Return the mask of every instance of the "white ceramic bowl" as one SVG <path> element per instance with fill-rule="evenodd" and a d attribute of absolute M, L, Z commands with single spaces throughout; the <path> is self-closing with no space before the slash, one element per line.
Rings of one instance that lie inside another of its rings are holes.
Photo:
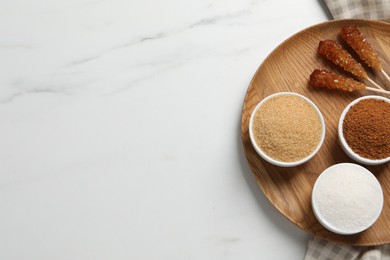
<path fill-rule="evenodd" d="M 332 166 L 323 171 L 317 179 L 313 188 L 311 201 L 314 214 L 318 221 L 327 229 L 335 233 L 343 235 L 350 235 L 362 232 L 374 224 L 381 214 L 383 207 L 383 191 L 376 177 L 369 171 L 365 168 L 359 165 L 351 163 L 341 163 Z"/>
<path fill-rule="evenodd" d="M 353 101 L 345 108 L 340 117 L 339 123 L 338 126 L 338 133 L 339 141 L 344 151 L 349 157 L 357 162 L 368 165 L 377 165 L 386 163 L 390 161 L 390 156 L 386 158 L 382 159 L 376 160 L 365 158 L 359 155 L 352 150 L 347 143 L 344 137 L 343 132 L 343 123 L 346 115 L 351 107 L 356 104 L 362 100 L 367 99 L 376 99 L 383 100 L 390 103 L 390 99 L 380 96 L 371 95 L 369 96 L 365 96 L 357 99 Z"/>
<path fill-rule="evenodd" d="M 318 108 L 311 100 L 304 96 L 293 92 L 279 92 L 269 96 L 265 98 L 257 104 L 251 115 L 249 125 L 249 133 L 251 142 L 253 146 L 256 151 L 263 159 L 272 164 L 283 167 L 291 167 L 299 165 L 304 163 L 311 159 L 319 150 L 322 145 L 324 141 L 325 135 L 325 124 L 323 116 Z M 272 98 L 278 96 L 282 95 L 290 95 L 299 97 L 306 101 L 309 105 L 313 107 L 317 113 L 320 119 L 321 123 L 321 135 L 320 140 L 316 148 L 311 154 L 304 158 L 300 160 L 292 162 L 287 162 L 281 161 L 274 159 L 266 154 L 257 144 L 255 140 L 254 135 L 252 128 L 253 124 L 254 116 L 258 109 L 268 100 Z"/>

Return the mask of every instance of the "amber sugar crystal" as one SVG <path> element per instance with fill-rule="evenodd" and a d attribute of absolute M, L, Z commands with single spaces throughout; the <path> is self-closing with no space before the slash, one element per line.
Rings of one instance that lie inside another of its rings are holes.
<path fill-rule="evenodd" d="M 316 148 L 320 142 L 322 129 L 320 117 L 314 108 L 305 100 L 297 96 L 291 95 L 280 95 L 267 100 L 257 111 L 254 116 L 252 129 L 254 134 L 255 142 L 262 150 L 266 154 L 270 157 L 276 160 L 286 162 L 293 162 L 303 159 L 311 154 Z"/>
<path fill-rule="evenodd" d="M 364 99 L 351 107 L 345 117 L 343 124 L 343 135 L 349 147 L 356 153 L 362 157 L 369 159 L 383 159 L 390 156 L 390 103 L 383 100 L 376 99 L 370 98 L 372 99 Z"/>

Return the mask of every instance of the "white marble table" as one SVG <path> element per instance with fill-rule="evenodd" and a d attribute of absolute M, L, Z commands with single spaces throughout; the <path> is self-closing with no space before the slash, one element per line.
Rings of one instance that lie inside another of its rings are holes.
<path fill-rule="evenodd" d="M 255 183 L 242 151 L 240 133 L 241 106 L 250 80 L 260 63 L 283 40 L 304 28 L 330 19 L 321 0 L 270 1 L 201 0 L 197 1 L 159 0 L 17 0 L 1 2 L 0 14 L 0 259 L 255 259 L 302 259 L 309 235 L 292 224 L 273 208 Z"/>

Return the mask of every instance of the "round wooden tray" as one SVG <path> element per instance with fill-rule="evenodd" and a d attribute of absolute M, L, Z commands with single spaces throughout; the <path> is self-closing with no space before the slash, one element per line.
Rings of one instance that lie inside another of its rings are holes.
<path fill-rule="evenodd" d="M 337 126 L 339 118 L 344 108 L 353 100 L 363 95 L 374 94 L 364 90 L 358 93 L 345 93 L 337 91 L 317 90 L 310 87 L 308 81 L 309 76 L 315 68 L 324 68 L 343 74 L 340 70 L 316 54 L 319 40 L 330 39 L 338 40 L 342 43 L 339 36 L 340 28 L 347 24 L 353 24 L 359 27 L 362 32 L 377 51 L 382 60 L 383 69 L 390 74 L 390 24 L 385 22 L 362 20 L 339 20 L 319 24 L 301 31 L 285 41 L 272 52 L 258 69 L 251 82 L 244 101 L 242 113 L 242 139 L 245 155 L 258 184 L 272 204 L 285 216 L 297 226 L 318 237 L 334 241 L 355 245 L 376 245 L 390 243 L 390 164 L 375 166 L 365 167 L 375 174 L 382 186 L 385 199 L 383 211 L 377 222 L 367 230 L 359 234 L 347 236 L 338 235 L 327 230 L 316 220 L 311 207 L 311 194 L 313 186 L 320 173 L 333 164 L 344 162 L 352 162 L 342 150 L 339 144 L 337 134 Z M 303 165 L 297 167 L 285 168 L 274 166 L 261 159 L 257 154 L 250 143 L 248 129 L 250 116 L 257 103 L 270 94 L 283 91 L 289 91 L 303 94 L 314 102 L 322 112 L 326 123 L 326 135 L 324 144 L 316 156 Z M 370 77 L 390 90 L 390 85 L 380 74 L 376 75 L 367 69 Z"/>

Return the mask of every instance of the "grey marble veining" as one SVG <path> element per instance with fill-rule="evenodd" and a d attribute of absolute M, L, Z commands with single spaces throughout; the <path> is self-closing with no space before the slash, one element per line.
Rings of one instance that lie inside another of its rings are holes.
<path fill-rule="evenodd" d="M 283 217 L 271 206 L 254 181 L 242 152 L 239 127 L 242 103 L 249 83 L 258 66 L 279 43 L 300 30 L 329 18 L 319 2 L 307 0 L 287 1 L 238 1 L 202 0 L 198 1 L 54 0 L 19 0 L 4 2 L 0 10 L 0 207 L 0 259 L 298 259 L 302 259 L 308 236 Z"/>

